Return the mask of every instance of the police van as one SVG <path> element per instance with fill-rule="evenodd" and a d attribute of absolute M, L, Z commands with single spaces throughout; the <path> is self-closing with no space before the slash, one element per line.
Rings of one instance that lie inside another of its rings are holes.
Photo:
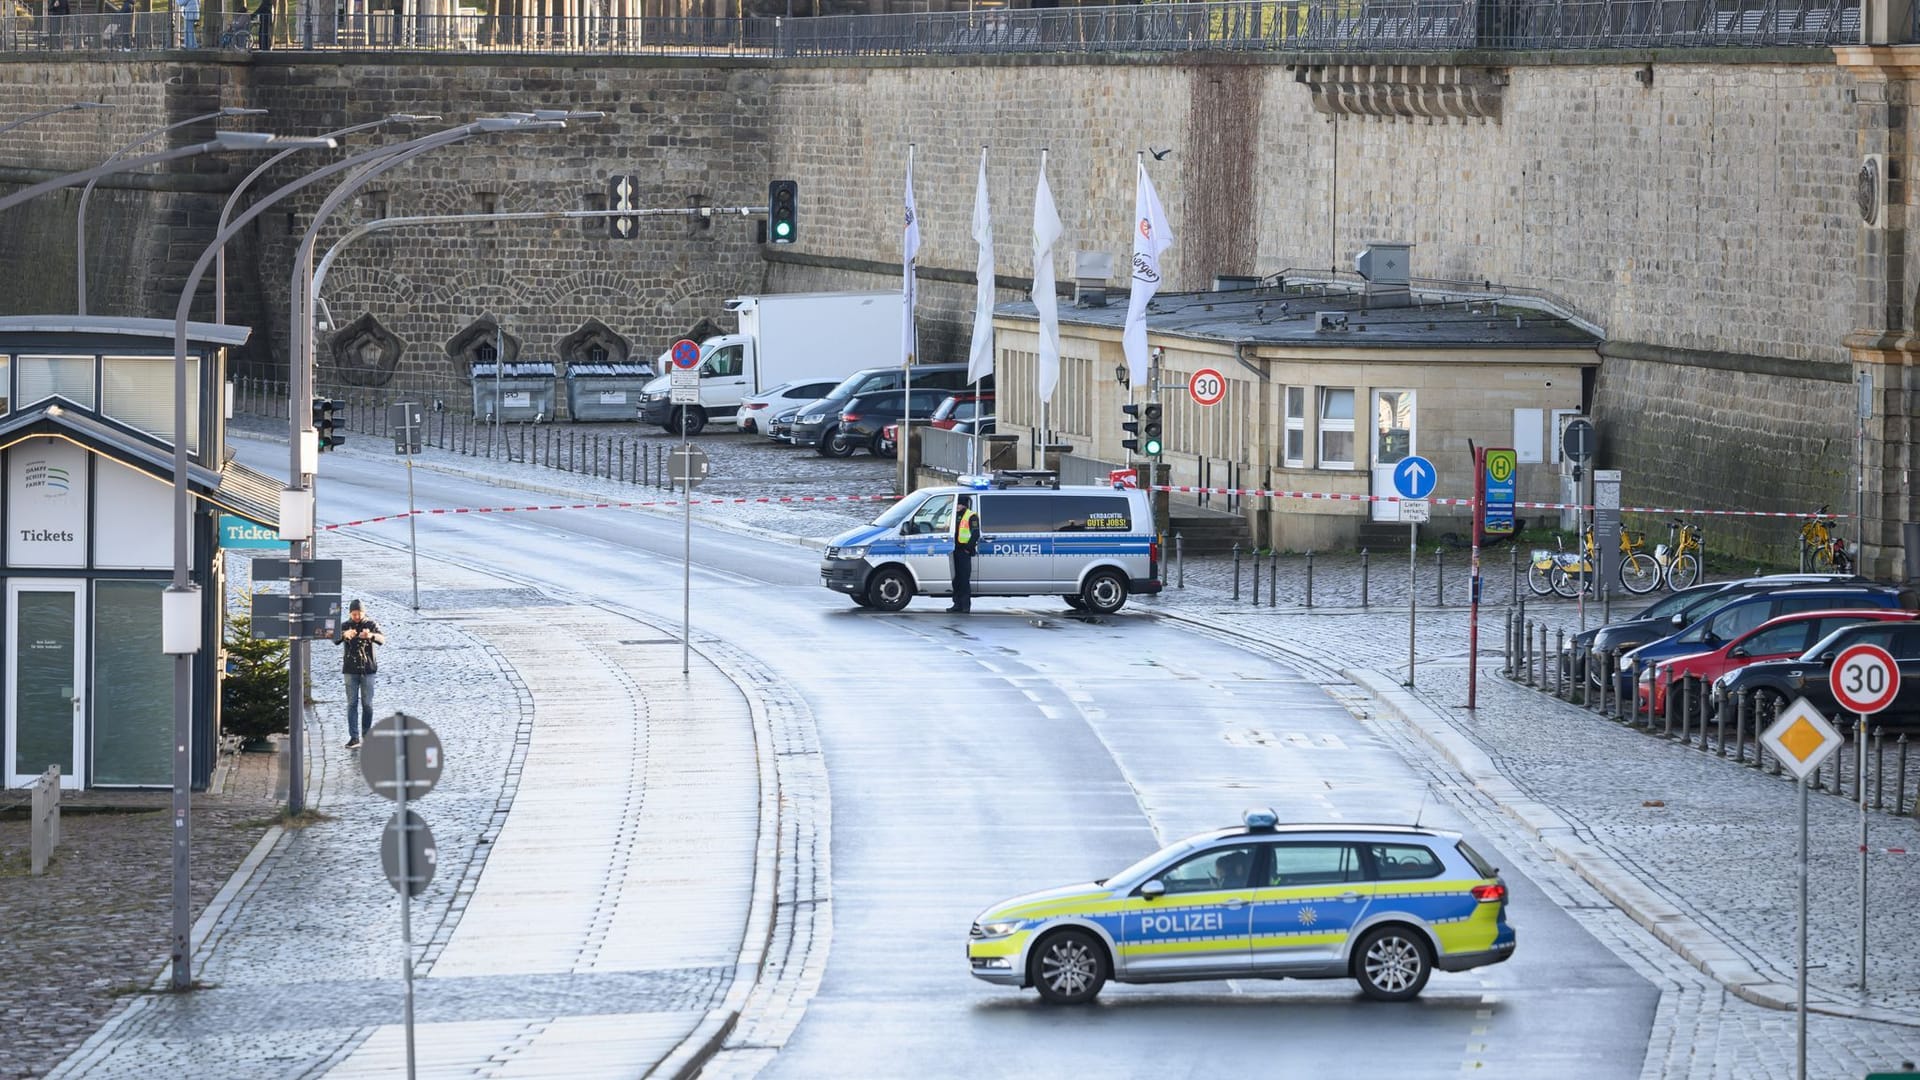
<path fill-rule="evenodd" d="M 1160 592 L 1160 550 L 1149 493 L 1129 487 L 1061 486 L 1052 471 L 1005 471 L 986 477 L 961 477 L 962 484 L 916 490 L 870 523 L 835 536 L 826 550 L 821 569 L 822 585 L 852 597 L 861 607 L 900 611 L 916 596 L 952 596 L 953 516 L 958 495 L 970 494 L 982 529 L 972 572 L 973 597 L 1058 595 L 1073 609 L 1108 615 L 1120 609 L 1130 595 Z"/>

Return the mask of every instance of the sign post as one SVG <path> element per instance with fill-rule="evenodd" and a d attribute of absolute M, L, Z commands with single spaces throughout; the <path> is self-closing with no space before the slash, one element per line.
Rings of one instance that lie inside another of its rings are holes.
<path fill-rule="evenodd" d="M 1415 685 L 1415 656 L 1417 600 L 1417 534 L 1419 522 L 1428 519 L 1428 505 L 1425 501 L 1437 486 L 1437 472 L 1431 462 L 1417 455 L 1410 455 L 1394 466 L 1393 477 L 1396 490 L 1402 500 L 1400 507 L 1402 520 L 1409 522 L 1409 646 L 1407 687 Z"/>
<path fill-rule="evenodd" d="M 1898 696 L 1901 679 L 1899 668 L 1889 652 L 1873 644 L 1858 644 L 1843 650 L 1834 661 L 1831 684 L 1837 703 L 1857 714 L 1854 736 L 1857 753 L 1856 794 L 1859 807 L 1859 915 L 1858 938 L 1859 960 L 1859 989 L 1867 989 L 1868 821 L 1865 793 L 1869 763 L 1867 751 L 1867 718 L 1885 709 Z"/>
<path fill-rule="evenodd" d="M 367 749 L 360 759 L 361 771 L 373 792 L 396 802 L 396 811 L 382 835 L 382 864 L 389 881 L 400 895 L 403 958 L 405 1049 L 408 1080 L 415 1076 L 413 961 L 410 919 L 411 899 L 423 892 L 435 873 L 436 850 L 429 825 L 407 805 L 409 798 L 420 798 L 432 790 L 441 774 L 445 760 L 437 733 L 424 721 L 402 712 L 376 722 L 366 731 Z M 391 756 L 378 750 L 382 742 L 391 742 Z"/>
<path fill-rule="evenodd" d="M 1580 552 L 1579 565 L 1586 568 L 1582 571 L 1577 603 L 1579 614 L 1580 631 L 1584 633 L 1586 629 L 1585 595 L 1588 575 L 1594 567 L 1597 558 L 1589 558 L 1585 547 L 1587 538 L 1585 486 L 1583 482 L 1585 463 L 1593 457 L 1597 442 L 1592 422 L 1582 417 L 1575 417 L 1567 422 L 1562 432 L 1562 453 L 1574 466 L 1576 517 L 1576 550 Z"/>
<path fill-rule="evenodd" d="M 1476 464 L 1476 487 L 1472 515 L 1473 520 L 1470 577 L 1469 657 L 1468 688 L 1466 708 L 1471 711 L 1477 708 L 1477 665 L 1478 619 L 1482 590 L 1481 546 L 1486 535 L 1512 535 L 1514 527 L 1517 454 L 1512 448 L 1479 448 Z"/>
<path fill-rule="evenodd" d="M 1782 765 L 1796 777 L 1798 788 L 1799 846 L 1797 860 L 1798 899 L 1797 954 L 1797 1078 L 1806 1080 L 1807 941 L 1808 903 L 1808 779 L 1843 742 L 1840 735 L 1803 696 L 1791 703 L 1761 736 L 1761 741 Z"/>
<path fill-rule="evenodd" d="M 679 453 L 690 460 L 692 450 L 688 425 L 688 407 L 699 402 L 699 345 L 690 339 L 680 339 L 669 349 L 673 368 L 670 387 L 670 404 L 680 405 L 680 426 L 683 444 Z M 691 544 L 691 499 L 692 481 L 690 472 L 682 477 L 683 491 L 683 676 L 690 672 L 690 586 Z"/>
<path fill-rule="evenodd" d="M 406 458 L 409 507 L 408 519 L 412 570 L 412 609 L 417 612 L 419 608 L 418 591 L 418 561 L 416 512 L 412 455 L 421 451 L 423 444 L 424 412 L 418 403 L 409 401 L 393 404 L 389 410 L 390 426 L 393 433 L 396 454 Z"/>

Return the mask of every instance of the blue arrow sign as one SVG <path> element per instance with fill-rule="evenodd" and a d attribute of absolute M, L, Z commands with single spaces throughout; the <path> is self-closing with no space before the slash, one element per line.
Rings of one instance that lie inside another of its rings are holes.
<path fill-rule="evenodd" d="M 1437 483 L 1437 472 L 1431 462 L 1421 456 L 1408 456 L 1394 467 L 1393 477 L 1396 491 L 1404 499 L 1424 499 L 1431 494 Z"/>

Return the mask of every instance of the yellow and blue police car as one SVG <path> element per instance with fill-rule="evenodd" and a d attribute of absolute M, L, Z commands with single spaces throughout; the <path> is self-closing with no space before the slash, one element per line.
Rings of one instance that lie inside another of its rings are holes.
<path fill-rule="evenodd" d="M 1506 921 L 1507 889 L 1497 870 L 1455 833 L 1415 826 L 1342 824 L 1281 825 L 1271 809 L 1248 811 L 1242 827 L 1215 831 L 1180 841 L 1103 880 L 1020 896 L 985 910 L 971 926 L 968 953 L 972 975 L 992 983 L 1034 989 L 1049 1003 L 1091 1002 L 1108 980 L 1135 983 L 1242 978 L 1355 979 L 1367 997 L 1397 1002 L 1418 996 L 1433 970 L 1460 971 L 1506 961 L 1515 951 L 1515 933 Z"/>

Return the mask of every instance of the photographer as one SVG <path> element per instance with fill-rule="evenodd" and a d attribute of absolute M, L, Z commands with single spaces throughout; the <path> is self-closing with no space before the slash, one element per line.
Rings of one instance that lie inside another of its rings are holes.
<path fill-rule="evenodd" d="M 339 626 L 333 636 L 333 642 L 344 646 L 342 669 L 346 690 L 347 725 L 349 729 L 348 749 L 358 749 L 362 744 L 362 735 L 371 727 L 373 720 L 372 700 L 378 666 L 373 647 L 384 644 L 384 636 L 377 623 L 365 617 L 361 600 L 355 599 L 350 603 L 347 621 Z"/>

